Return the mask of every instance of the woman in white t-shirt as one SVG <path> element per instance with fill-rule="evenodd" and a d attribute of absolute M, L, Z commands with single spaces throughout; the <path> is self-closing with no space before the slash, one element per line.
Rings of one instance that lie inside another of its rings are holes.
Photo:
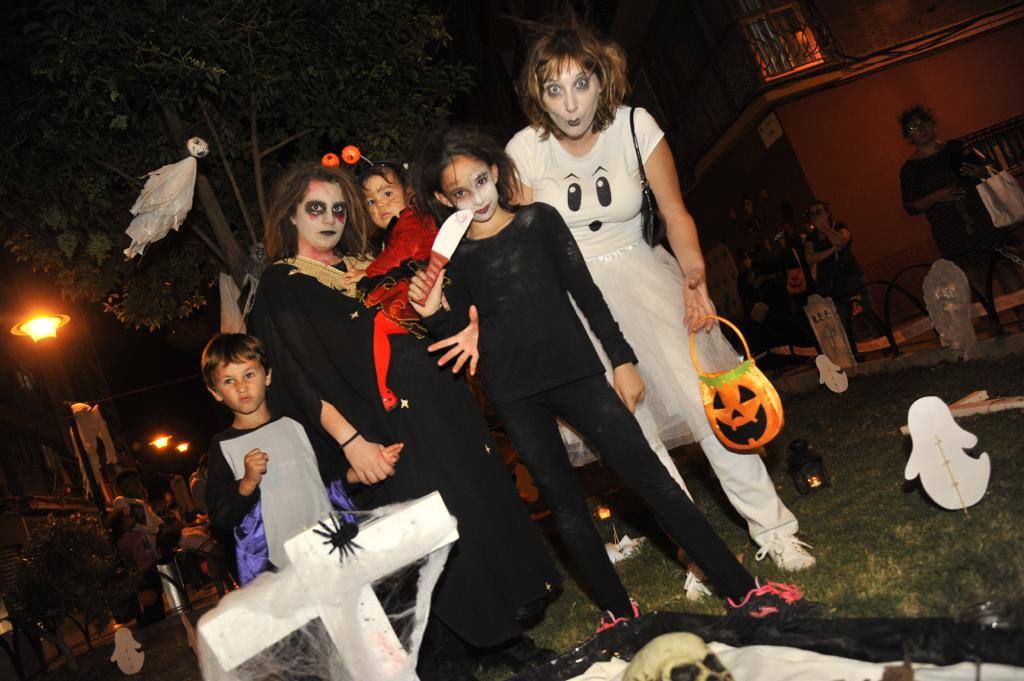
<path fill-rule="evenodd" d="M 761 548 L 758 559 L 769 556 L 784 570 L 809 568 L 815 561 L 796 537 L 797 520 L 781 501 L 759 455 L 730 453 L 713 435 L 700 402 L 698 379 L 689 353 L 689 330 L 697 330 L 702 364 L 714 369 L 735 366 L 736 354 L 711 321 L 697 322 L 715 311 L 707 291 L 704 263 L 694 221 L 683 202 L 673 158 L 661 128 L 644 108 L 634 111 L 636 135 L 645 170 L 666 226 L 674 258 L 662 247 L 651 248 L 642 239 L 641 194 L 638 163 L 630 126 L 630 108 L 622 105 L 628 88 L 625 55 L 617 45 L 600 40 L 590 28 L 579 24 L 547 23 L 538 26 L 517 83 L 522 108 L 532 124 L 511 138 L 506 149 L 516 163 L 524 185 L 523 203 L 539 201 L 555 206 L 569 226 L 616 320 L 639 359 L 638 368 L 646 385 L 620 396 L 634 412 L 655 451 L 680 485 L 686 488 L 666 448 L 698 440 L 733 506 L 747 519 L 749 532 Z M 587 455 L 579 440 L 565 431 L 567 443 L 578 461 Z M 695 598 L 701 591 L 692 578 L 686 593 Z M 598 343 L 594 343 L 610 374 L 611 369 Z"/>

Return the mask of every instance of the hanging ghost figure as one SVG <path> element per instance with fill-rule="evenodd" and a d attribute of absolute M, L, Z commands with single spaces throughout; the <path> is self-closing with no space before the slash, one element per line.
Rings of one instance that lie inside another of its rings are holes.
<path fill-rule="evenodd" d="M 197 158 L 205 157 L 210 149 L 206 141 L 194 136 L 186 142 L 190 156 L 176 163 L 165 165 L 150 173 L 141 193 L 130 210 L 135 216 L 125 233 L 133 240 L 124 253 L 129 259 L 142 254 L 148 245 L 165 237 L 173 229 L 177 231 L 192 206 L 197 170 Z"/>
<path fill-rule="evenodd" d="M 967 455 L 963 450 L 973 448 L 977 443 L 977 437 L 963 429 L 956 423 L 947 405 L 938 397 L 928 396 L 919 399 L 911 405 L 908 416 L 908 426 L 912 440 L 912 451 L 905 469 L 905 479 L 911 480 L 919 476 L 926 492 L 938 505 L 950 510 L 963 510 L 981 500 L 986 490 L 990 475 L 990 459 L 986 452 L 976 459 Z"/>
<path fill-rule="evenodd" d="M 116 662 L 121 672 L 125 674 L 136 674 L 141 670 L 145 657 L 142 647 L 134 638 L 131 630 L 123 626 L 115 632 L 114 649 L 110 662 Z"/>
<path fill-rule="evenodd" d="M 816 357 L 815 363 L 819 371 L 819 383 L 825 384 L 829 390 L 835 393 L 842 393 L 847 390 L 849 381 L 848 377 L 826 354 L 821 354 Z"/>

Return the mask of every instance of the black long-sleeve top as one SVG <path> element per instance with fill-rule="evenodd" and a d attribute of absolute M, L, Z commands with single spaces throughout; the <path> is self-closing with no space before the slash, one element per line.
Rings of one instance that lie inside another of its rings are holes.
<path fill-rule="evenodd" d="M 479 345 L 486 389 L 491 402 L 500 403 L 515 400 L 605 371 L 568 296 L 577 304 L 614 367 L 637 361 L 592 278 L 576 243 L 558 210 L 541 202 L 520 208 L 511 222 L 499 233 L 484 239 L 463 239 L 448 266 L 447 276 L 451 281 L 444 293 L 452 310 L 442 309 L 422 320 L 434 337 L 443 338 L 460 331 L 467 323 L 469 305 L 477 306 L 480 323 Z"/>

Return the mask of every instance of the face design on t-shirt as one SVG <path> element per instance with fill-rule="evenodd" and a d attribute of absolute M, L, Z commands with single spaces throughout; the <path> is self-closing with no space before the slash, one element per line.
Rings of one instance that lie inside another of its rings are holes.
<path fill-rule="evenodd" d="M 582 178 L 572 173 L 563 178 L 566 194 L 566 201 L 569 211 L 575 213 L 579 211 L 584 204 L 584 196 L 593 197 L 599 206 L 606 208 L 612 204 L 612 193 L 611 184 L 607 176 L 608 172 L 603 166 L 597 166 L 588 178 Z M 602 228 L 602 220 L 593 220 L 589 225 L 590 230 L 596 232 Z"/>

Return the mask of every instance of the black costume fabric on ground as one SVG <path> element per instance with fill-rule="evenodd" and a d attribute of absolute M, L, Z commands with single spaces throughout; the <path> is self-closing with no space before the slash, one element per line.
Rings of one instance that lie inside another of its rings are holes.
<path fill-rule="evenodd" d="M 366 309 L 361 302 L 296 271 L 291 265 L 278 263 L 270 267 L 262 277 L 250 321 L 254 332 L 266 346 L 273 369 L 269 398 L 274 412 L 304 413 L 309 436 L 330 439 L 319 425 L 320 399 L 336 406 L 367 440 L 384 444 L 405 443 L 393 477 L 364 490 L 357 502 L 369 508 L 420 497 L 437 490 L 457 520 L 460 538 L 452 550 L 433 597 L 432 612 L 467 642 L 481 647 L 494 645 L 521 634 L 513 613 L 520 606 L 541 599 L 560 584 L 560 576 L 518 496 L 482 416 L 466 384 L 447 369 L 439 369 L 425 347 L 430 343 L 408 335 L 391 335 L 392 355 L 387 383 L 400 399 L 399 407 L 386 412 L 377 392 L 372 347 L 374 311 Z"/>
<path fill-rule="evenodd" d="M 754 645 L 789 646 L 819 653 L 877 663 L 898 662 L 904 658 L 904 644 L 912 662 L 948 665 L 979 659 L 984 662 L 1024 666 L 1024 630 L 984 630 L 943 618 L 913 619 L 800 619 L 778 618 L 759 619 L 655 612 L 621 624 L 585 642 L 551 662 L 513 677 L 512 681 L 561 681 L 581 674 L 594 663 L 608 660 L 615 654 L 629 661 L 648 641 L 662 634 L 680 631 L 692 632 L 708 642 L 717 641 L 735 647 Z"/>

